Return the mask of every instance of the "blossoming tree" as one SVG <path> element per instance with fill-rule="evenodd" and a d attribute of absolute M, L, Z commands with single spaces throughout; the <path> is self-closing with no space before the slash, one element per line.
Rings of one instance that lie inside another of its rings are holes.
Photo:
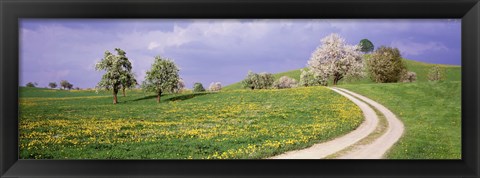
<path fill-rule="evenodd" d="M 145 79 L 142 86 L 146 91 L 155 92 L 157 95 L 157 103 L 160 103 L 160 98 L 163 93 L 171 92 L 175 92 L 178 88 L 178 84 L 180 79 L 179 74 L 179 70 L 175 63 L 168 59 L 157 56 L 154 63 L 152 65 L 150 71 L 147 71 Z"/>
<path fill-rule="evenodd" d="M 311 57 L 308 62 L 308 68 L 317 75 L 326 78 L 333 78 L 333 85 L 336 85 L 340 80 L 346 76 L 359 76 L 363 75 L 363 68 L 362 55 L 357 45 L 350 45 L 346 44 L 345 40 L 337 34 L 333 33 L 326 37 L 321 40 L 321 45 L 312 53 Z"/>
<path fill-rule="evenodd" d="M 123 88 L 123 90 L 132 86 L 136 85 L 136 81 L 133 74 L 132 70 L 132 66 L 130 62 L 126 56 L 124 51 L 116 47 L 116 49 L 118 56 L 113 54 L 108 51 L 105 52 L 104 57 L 101 61 L 97 63 L 95 67 L 97 71 L 104 70 L 107 72 L 102 76 L 101 81 L 97 85 L 96 89 L 101 89 L 112 90 L 113 98 L 113 105 L 118 103 L 117 95 L 119 90 Z"/>

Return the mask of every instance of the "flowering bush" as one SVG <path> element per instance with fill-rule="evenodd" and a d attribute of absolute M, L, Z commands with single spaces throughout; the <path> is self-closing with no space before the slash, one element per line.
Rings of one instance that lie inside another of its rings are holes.
<path fill-rule="evenodd" d="M 409 71 L 407 72 L 404 73 L 406 74 L 402 77 L 401 81 L 404 82 L 415 82 L 417 78 L 417 76 L 415 72 Z"/>
<path fill-rule="evenodd" d="M 247 76 L 242 82 L 242 84 L 244 88 L 257 89 L 267 89 L 272 87 L 274 80 L 274 78 L 272 74 L 268 73 L 261 73 L 259 74 L 249 71 Z"/>
<path fill-rule="evenodd" d="M 304 87 L 311 86 L 317 86 L 322 85 L 326 87 L 328 78 L 324 76 L 321 76 L 312 72 L 311 70 L 305 69 L 301 69 L 301 73 L 300 77 L 299 86 L 306 86 Z"/>
<path fill-rule="evenodd" d="M 220 91 L 222 87 L 220 82 L 212 82 L 209 87 L 209 90 L 212 91 Z"/>
<path fill-rule="evenodd" d="M 273 83 L 274 88 L 282 89 L 285 88 L 292 88 L 297 86 L 297 82 L 296 80 L 291 78 L 287 76 L 283 76 L 281 77 Z"/>

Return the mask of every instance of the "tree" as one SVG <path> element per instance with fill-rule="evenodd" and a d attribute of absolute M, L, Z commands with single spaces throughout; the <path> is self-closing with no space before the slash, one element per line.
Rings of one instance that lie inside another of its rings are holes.
<path fill-rule="evenodd" d="M 61 80 L 60 82 L 60 86 L 64 89 L 71 89 L 73 86 L 74 85 L 70 83 L 66 80 Z"/>
<path fill-rule="evenodd" d="M 274 80 L 274 78 L 272 74 L 263 72 L 259 74 L 249 71 L 246 78 L 242 81 L 242 84 L 244 88 L 257 89 L 267 89 L 272 87 Z"/>
<path fill-rule="evenodd" d="M 291 88 L 296 87 L 297 85 L 297 81 L 294 79 L 287 76 L 283 76 L 281 77 L 273 83 L 273 87 L 278 89 Z"/>
<path fill-rule="evenodd" d="M 96 87 L 98 89 L 102 89 L 111 90 L 113 95 L 113 104 L 117 104 L 118 102 L 117 94 L 120 89 L 124 89 L 131 86 L 135 86 L 136 82 L 134 79 L 133 73 L 131 71 L 132 67 L 130 61 L 125 56 L 126 53 L 122 50 L 116 47 L 116 49 L 118 56 L 111 53 L 107 50 L 104 54 L 104 58 L 99 62 L 97 63 L 95 67 L 97 71 L 106 71 L 102 77 L 101 81 L 99 81 Z"/>
<path fill-rule="evenodd" d="M 220 82 L 212 82 L 209 87 L 209 90 L 212 91 L 220 91 L 222 87 Z"/>
<path fill-rule="evenodd" d="M 69 83 L 68 83 L 66 87 L 69 91 L 70 90 L 73 88 L 73 84 Z"/>
<path fill-rule="evenodd" d="M 34 83 L 30 82 L 29 82 L 26 84 L 26 87 L 35 87 L 39 84 L 35 82 Z"/>
<path fill-rule="evenodd" d="M 132 67 L 131 63 L 127 57 L 126 56 L 126 52 L 122 50 L 119 48 L 115 48 L 115 49 L 117 52 L 119 59 L 118 59 L 123 65 L 124 71 L 122 72 L 120 77 L 121 83 L 122 92 L 123 96 L 126 96 L 125 90 L 128 88 L 133 88 L 138 85 L 137 81 L 133 72 L 132 71 Z"/>
<path fill-rule="evenodd" d="M 381 46 L 375 51 L 367 61 L 367 67 L 369 72 L 370 78 L 374 81 L 378 83 L 387 83 L 398 82 L 404 76 L 407 71 L 406 66 L 401 56 L 400 51 L 396 48 L 387 47 L 385 46 Z"/>
<path fill-rule="evenodd" d="M 121 81 L 122 89 L 122 93 L 125 98 L 126 95 L 125 90 L 128 88 L 133 88 L 138 85 L 137 80 L 135 78 L 134 73 L 130 71 L 131 72 L 125 72 L 123 76 L 122 74 Z"/>
<path fill-rule="evenodd" d="M 445 69 L 441 67 L 438 65 L 434 65 L 434 67 L 433 65 L 429 71 L 428 76 L 428 80 L 431 81 L 440 81 L 444 80 L 445 76 Z"/>
<path fill-rule="evenodd" d="M 204 92 L 205 90 L 202 84 L 197 82 L 198 83 L 194 83 L 194 90 L 192 91 L 197 92 Z"/>
<path fill-rule="evenodd" d="M 174 92 L 178 87 L 178 83 L 180 79 L 179 74 L 179 70 L 175 63 L 169 59 L 158 56 L 155 57 L 155 61 L 152 65 L 150 70 L 146 74 L 145 80 L 141 86 L 147 91 L 153 92 L 157 94 L 157 103 L 159 103 L 161 95 L 168 92 Z"/>
<path fill-rule="evenodd" d="M 327 78 L 333 77 L 333 85 L 336 85 L 340 80 L 346 76 L 350 76 L 357 77 L 363 75 L 363 70 L 362 55 L 359 50 L 359 47 L 355 45 L 356 46 L 347 45 L 344 39 L 337 34 L 331 34 L 321 40 L 321 45 L 313 52 L 309 61 L 308 62 L 308 66 L 311 71 L 317 75 Z"/>
<path fill-rule="evenodd" d="M 372 42 L 370 40 L 366 39 L 363 39 L 359 42 L 360 50 L 365 53 L 369 53 L 373 51 L 374 50 L 374 46 Z"/>
<path fill-rule="evenodd" d="M 55 82 L 51 82 L 48 84 L 51 89 L 52 87 L 52 89 L 57 87 L 57 84 Z"/>

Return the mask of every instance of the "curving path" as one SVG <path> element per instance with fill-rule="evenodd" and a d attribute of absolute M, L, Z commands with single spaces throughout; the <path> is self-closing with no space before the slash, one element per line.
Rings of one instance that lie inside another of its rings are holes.
<path fill-rule="evenodd" d="M 344 96 L 349 99 L 357 105 L 358 105 L 364 114 L 365 120 L 358 128 L 351 132 L 343 136 L 336 138 L 333 140 L 316 144 L 306 149 L 290 151 L 273 157 L 270 159 L 318 159 L 323 158 L 330 155 L 342 150 L 354 144 L 362 139 L 366 137 L 373 132 L 378 124 L 378 117 L 375 112 L 370 106 L 354 97 L 336 89 L 330 88 L 334 91 Z"/>
<path fill-rule="evenodd" d="M 306 149 L 290 151 L 270 158 L 271 159 L 321 159 L 346 149 L 347 148 L 354 148 L 336 158 L 341 159 L 380 159 L 390 148 L 402 136 L 404 128 L 403 124 L 389 109 L 370 99 L 345 89 L 344 89 L 334 87 L 330 89 L 344 96 L 359 106 L 363 113 L 366 120 L 355 130 L 345 135 L 323 143 L 316 144 Z M 379 122 L 378 116 L 375 112 L 369 105 L 373 106 L 385 116 L 388 126 L 385 132 L 380 136 L 374 140 L 364 145 L 357 145 L 359 141 L 365 138 L 374 132 Z"/>
<path fill-rule="evenodd" d="M 400 139 L 402 135 L 404 130 L 404 126 L 402 122 L 388 109 L 382 105 L 368 98 L 345 89 L 335 88 L 348 94 L 358 98 L 366 102 L 375 108 L 384 115 L 387 121 L 388 126 L 384 134 L 379 137 L 370 143 L 354 150 L 337 158 L 342 159 L 381 159 L 386 152 Z"/>

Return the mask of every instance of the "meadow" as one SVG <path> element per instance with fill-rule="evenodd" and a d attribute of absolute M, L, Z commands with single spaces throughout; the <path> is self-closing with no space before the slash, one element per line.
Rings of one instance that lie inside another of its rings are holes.
<path fill-rule="evenodd" d="M 277 90 L 260 90 L 256 91 L 242 90 L 197 93 L 169 94 L 162 96 L 161 102 L 157 105 L 155 96 L 138 90 L 128 91 L 126 97 L 119 96 L 119 104 L 113 106 L 111 93 L 79 90 L 60 90 L 20 87 L 20 110 L 19 128 L 20 159 L 189 159 L 266 158 L 290 150 L 304 148 L 319 142 L 325 141 L 347 133 L 359 126 L 363 120 L 362 112 L 357 106 L 345 98 L 324 87 L 314 87 Z"/>
<path fill-rule="evenodd" d="M 113 106 L 111 92 L 97 92 L 90 90 L 61 90 L 20 87 L 20 158 L 25 159 L 231 159 L 250 159 L 267 158 L 291 150 L 305 148 L 319 142 L 330 140 L 354 130 L 363 120 L 362 112 L 350 101 L 325 87 L 303 87 L 288 89 L 248 90 L 242 89 L 240 82 L 225 87 L 219 92 L 184 93 L 163 95 L 158 105 L 155 100 L 155 95 L 138 90 L 128 90 L 126 97 L 119 96 L 120 103 Z M 405 125 L 404 135 L 385 156 L 389 159 L 461 159 L 461 66 L 440 65 L 446 72 L 445 81 L 433 82 L 427 80 L 428 70 L 434 65 L 405 59 L 408 70 L 417 73 L 417 81 L 412 83 L 375 83 L 367 77 L 341 80 L 338 86 L 366 96 L 384 105 L 397 115 Z M 300 70 L 294 70 L 275 74 L 275 79 L 285 75 L 299 80 Z"/>

